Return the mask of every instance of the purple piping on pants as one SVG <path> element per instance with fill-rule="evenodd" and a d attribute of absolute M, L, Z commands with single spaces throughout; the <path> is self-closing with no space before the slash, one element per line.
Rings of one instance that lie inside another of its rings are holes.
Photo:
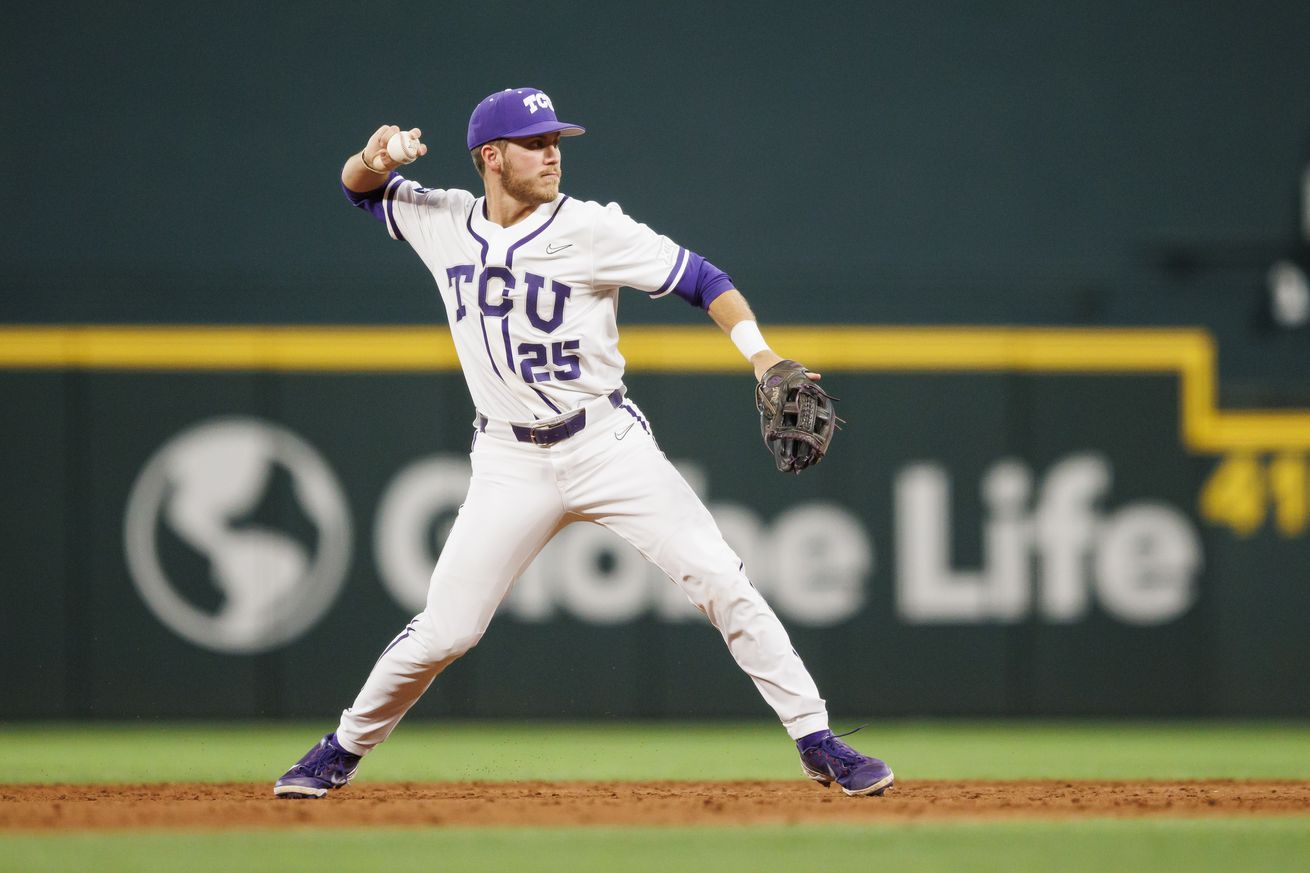
<path fill-rule="evenodd" d="M 619 408 L 621 408 L 628 412 L 643 428 L 649 435 L 651 433 L 646 421 L 637 413 L 633 409 L 630 404 L 625 403 Z"/>
<path fill-rule="evenodd" d="M 384 656 L 402 641 L 410 635 L 412 628 L 408 628 L 401 634 L 385 649 L 380 657 Z"/>
<path fill-rule="evenodd" d="M 511 269 L 512 265 L 514 252 L 520 247 L 533 239 L 544 231 L 556 218 L 565 202 L 570 198 L 566 194 L 560 201 L 555 210 L 547 221 L 538 229 L 509 247 L 506 254 L 506 267 Z"/>
<path fill-rule="evenodd" d="M 414 625 L 417 618 L 412 620 L 406 627 L 403 632 L 396 637 L 384 650 L 379 657 L 378 660 L 382 658 L 404 639 L 406 638 L 415 630 Z"/>

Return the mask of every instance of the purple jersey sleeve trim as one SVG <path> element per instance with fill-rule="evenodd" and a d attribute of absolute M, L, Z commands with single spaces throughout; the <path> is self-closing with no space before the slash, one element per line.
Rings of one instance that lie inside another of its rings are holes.
<path fill-rule="evenodd" d="M 673 266 L 663 283 L 652 293 L 652 298 L 657 298 L 669 293 L 684 273 L 687 263 L 689 251 L 680 246 Z"/>
<path fill-rule="evenodd" d="M 383 203 L 385 192 L 392 179 L 396 175 L 393 171 L 382 184 L 375 188 L 365 192 L 355 192 L 341 184 L 342 191 L 351 204 L 370 213 L 378 220 L 386 223 L 385 211 Z"/>
<path fill-rule="evenodd" d="M 736 286 L 730 276 L 713 264 L 694 252 L 688 252 L 686 267 L 672 288 L 672 292 L 693 305 L 703 309 L 708 309 L 711 303 L 721 295 Z"/>
<path fill-rule="evenodd" d="M 387 184 L 384 194 L 385 214 L 387 229 L 391 236 L 398 241 L 405 241 L 394 216 L 394 205 L 395 193 L 406 180 L 401 175 L 393 173 Z"/>

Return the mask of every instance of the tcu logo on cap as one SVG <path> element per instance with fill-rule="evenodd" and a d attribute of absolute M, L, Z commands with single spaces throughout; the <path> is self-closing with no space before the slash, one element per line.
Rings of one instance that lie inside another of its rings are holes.
<path fill-rule="evenodd" d="M 553 104 L 547 95 L 540 92 L 527 95 L 524 99 L 523 103 L 525 107 L 529 108 L 531 113 L 535 113 L 539 109 L 545 109 L 554 110 Z"/>

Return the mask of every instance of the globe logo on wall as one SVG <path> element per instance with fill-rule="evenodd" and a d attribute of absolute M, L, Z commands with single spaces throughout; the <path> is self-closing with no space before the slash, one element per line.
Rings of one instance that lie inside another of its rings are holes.
<path fill-rule="evenodd" d="M 145 465 L 132 488 L 126 508 L 124 542 L 129 574 L 147 606 L 162 623 L 192 643 L 214 651 L 243 654 L 266 651 L 294 640 L 312 628 L 333 603 L 344 581 L 349 561 L 351 527 L 345 496 L 332 470 L 314 448 L 288 429 L 253 418 L 220 418 L 195 425 L 164 444 Z"/>

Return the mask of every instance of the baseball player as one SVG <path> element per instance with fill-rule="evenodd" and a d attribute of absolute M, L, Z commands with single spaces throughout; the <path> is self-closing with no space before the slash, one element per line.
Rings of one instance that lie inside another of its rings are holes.
<path fill-rule="evenodd" d="M 396 168 L 428 153 L 419 130 L 383 125 L 344 165 L 340 179 L 347 199 L 382 222 L 393 239 L 407 241 L 429 269 L 441 295 L 456 350 L 476 411 L 470 487 L 433 572 L 426 605 L 384 649 L 352 705 L 343 712 L 339 724 L 275 783 L 274 793 L 283 798 L 321 797 L 349 782 L 361 758 L 385 740 L 442 670 L 477 644 L 512 584 L 552 536 L 573 521 L 600 524 L 620 535 L 669 576 L 708 618 L 799 748 L 805 773 L 826 786 L 835 781 L 849 795 L 879 795 L 894 784 L 885 762 L 859 754 L 830 732 L 825 702 L 778 619 L 749 579 L 706 508 L 659 449 L 646 416 L 625 388 L 615 315 L 622 287 L 657 299 L 673 295 L 707 311 L 752 365 L 758 379 L 780 362 L 803 374 L 803 367 L 781 359 L 764 341 L 748 305 L 728 275 L 701 256 L 627 216 L 618 205 L 581 201 L 561 193 L 561 138 L 584 134 L 583 126 L 559 121 L 549 96 L 535 88 L 517 88 L 493 94 L 478 104 L 468 123 L 467 144 L 486 193 L 428 188 L 397 173 Z"/>

